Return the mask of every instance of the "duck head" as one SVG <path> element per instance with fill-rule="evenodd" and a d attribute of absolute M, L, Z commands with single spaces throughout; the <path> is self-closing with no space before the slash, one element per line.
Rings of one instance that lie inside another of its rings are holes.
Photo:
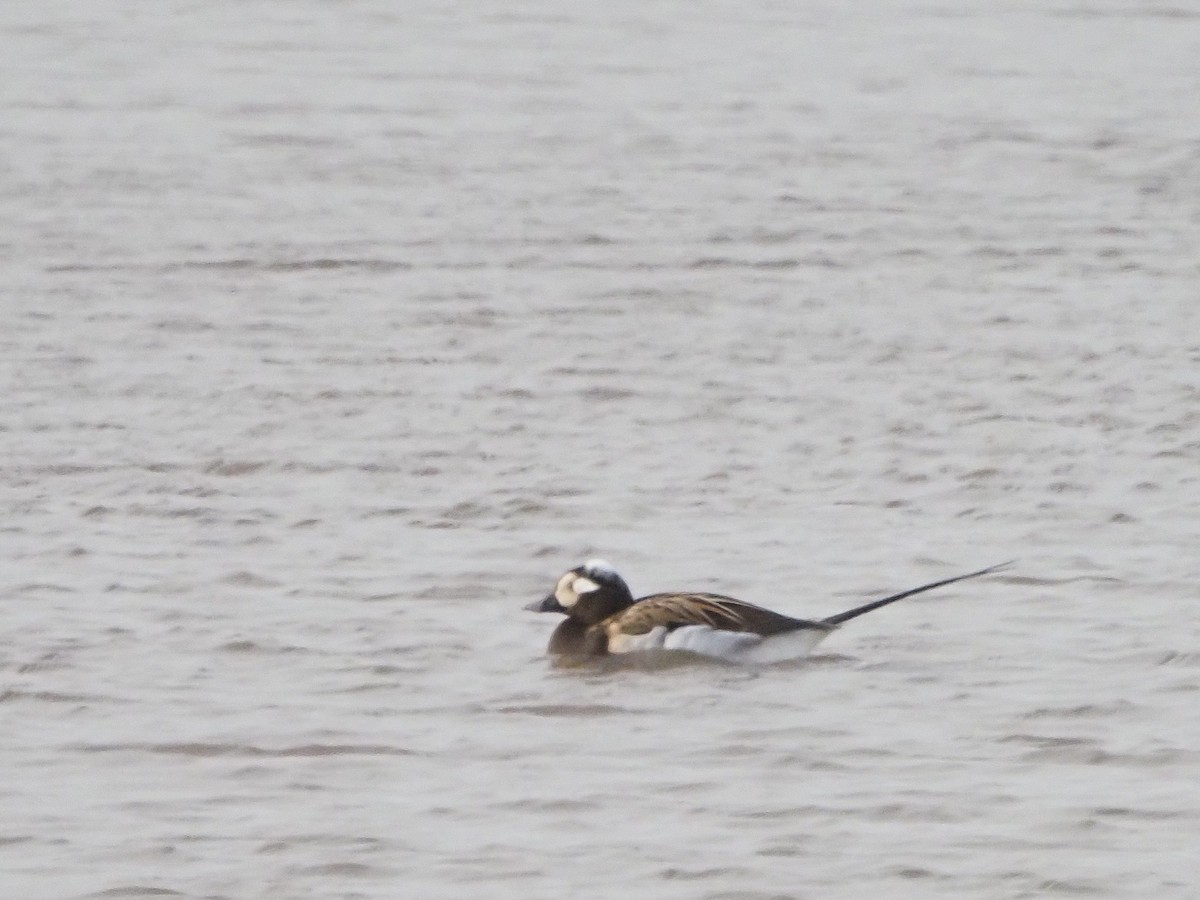
<path fill-rule="evenodd" d="M 629 587 L 613 567 L 603 560 L 593 559 L 563 574 L 558 581 L 554 591 L 541 600 L 528 604 L 525 608 L 532 611 L 561 613 L 585 625 L 595 624 L 632 605 L 634 599 Z"/>

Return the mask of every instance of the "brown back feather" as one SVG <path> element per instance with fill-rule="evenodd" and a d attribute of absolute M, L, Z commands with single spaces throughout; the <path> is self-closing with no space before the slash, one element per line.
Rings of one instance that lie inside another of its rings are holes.
<path fill-rule="evenodd" d="M 794 618 L 727 596 L 703 593 L 668 593 L 647 596 L 610 618 L 606 624 L 607 630 L 634 635 L 648 633 L 656 627 L 663 626 L 670 629 L 693 625 L 707 626 L 719 630 L 753 633 L 766 636 L 807 628 L 832 629 L 830 625 Z"/>

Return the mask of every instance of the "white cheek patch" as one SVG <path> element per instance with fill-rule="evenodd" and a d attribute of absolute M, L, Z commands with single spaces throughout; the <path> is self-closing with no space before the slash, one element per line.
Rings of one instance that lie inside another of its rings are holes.
<path fill-rule="evenodd" d="M 571 590 L 573 590 L 576 595 L 580 595 L 598 590 L 601 586 L 589 578 L 582 576 L 575 579 L 571 586 Z"/>
<path fill-rule="evenodd" d="M 554 591 L 554 596 L 564 608 L 569 608 L 578 600 L 578 596 L 572 590 L 570 586 L 573 580 L 573 574 L 569 573 L 561 577 Z"/>

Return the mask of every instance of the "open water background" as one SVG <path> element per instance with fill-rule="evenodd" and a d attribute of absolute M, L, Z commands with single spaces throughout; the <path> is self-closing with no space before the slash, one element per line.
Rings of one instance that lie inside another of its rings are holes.
<path fill-rule="evenodd" d="M 1200 8 L 1190 2 L 628 2 L 39 2 L 16 0 L 0 7 L 0 892 L 11 898 L 951 898 L 1200 896 L 1200 809 Z M 619 565 L 637 592 L 693 588 L 728 592 L 798 615 L 825 616 L 874 595 L 1015 557 L 1015 571 L 906 601 L 847 625 L 810 662 L 758 672 L 708 665 L 598 672 L 553 670 L 541 654 L 553 621 L 520 611 L 565 569 L 596 553 Z"/>

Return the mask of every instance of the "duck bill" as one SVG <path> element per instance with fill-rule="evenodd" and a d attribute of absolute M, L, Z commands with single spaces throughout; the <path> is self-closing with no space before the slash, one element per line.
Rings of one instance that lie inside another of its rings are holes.
<path fill-rule="evenodd" d="M 549 594 L 544 598 L 525 605 L 524 609 L 530 611 L 546 613 L 547 612 L 562 613 L 566 613 L 566 609 L 561 605 L 553 594 Z"/>

